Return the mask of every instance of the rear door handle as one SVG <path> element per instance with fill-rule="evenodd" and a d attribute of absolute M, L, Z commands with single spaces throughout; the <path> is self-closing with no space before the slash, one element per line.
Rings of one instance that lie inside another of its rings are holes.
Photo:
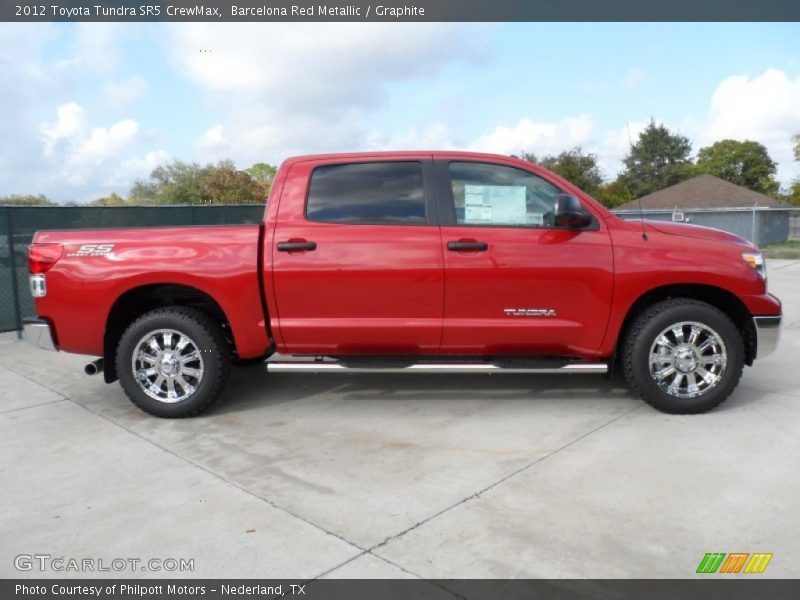
<path fill-rule="evenodd" d="M 277 250 L 282 252 L 303 251 L 314 251 L 317 246 L 315 242 L 301 241 L 303 242 L 286 241 L 288 242 L 279 242 L 277 245 Z"/>
<path fill-rule="evenodd" d="M 469 241 L 450 241 L 447 245 L 448 250 L 453 251 L 488 251 L 488 245 L 486 242 Z"/>

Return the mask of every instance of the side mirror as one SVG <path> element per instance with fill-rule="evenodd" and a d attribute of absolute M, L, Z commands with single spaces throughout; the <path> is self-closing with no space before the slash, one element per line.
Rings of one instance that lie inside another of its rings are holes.
<path fill-rule="evenodd" d="M 555 224 L 558 227 L 563 227 L 573 229 L 579 229 L 589 226 L 592 222 L 592 216 L 581 204 L 578 198 L 573 195 L 563 194 L 559 194 L 556 199 Z"/>

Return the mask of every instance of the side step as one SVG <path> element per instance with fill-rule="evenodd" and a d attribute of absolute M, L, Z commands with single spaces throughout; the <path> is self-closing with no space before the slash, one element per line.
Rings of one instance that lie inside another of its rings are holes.
<path fill-rule="evenodd" d="M 402 363 L 378 360 L 372 361 L 361 360 L 357 361 L 317 360 L 288 360 L 288 361 L 265 362 L 268 372 L 284 373 L 291 372 L 314 373 L 403 373 L 478 374 L 604 374 L 608 372 L 608 363 L 599 363 L 535 360 L 516 360 L 485 362 L 422 362 L 402 364 Z"/>

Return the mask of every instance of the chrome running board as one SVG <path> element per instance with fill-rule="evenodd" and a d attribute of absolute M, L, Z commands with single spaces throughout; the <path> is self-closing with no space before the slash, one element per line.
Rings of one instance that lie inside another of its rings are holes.
<path fill-rule="evenodd" d="M 278 361 L 265 363 L 269 372 L 284 373 L 298 372 L 303 373 L 426 373 L 449 374 L 569 374 L 604 374 L 608 372 L 608 364 L 601 363 L 511 360 L 507 361 L 485 362 L 424 362 L 400 364 L 377 360 L 373 362 L 362 360 L 358 361 L 312 360 L 310 361 Z"/>

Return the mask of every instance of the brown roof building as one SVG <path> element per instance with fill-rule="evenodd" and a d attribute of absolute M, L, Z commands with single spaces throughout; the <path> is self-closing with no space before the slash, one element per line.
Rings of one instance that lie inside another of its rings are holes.
<path fill-rule="evenodd" d="M 619 206 L 614 210 L 638 210 L 641 202 L 641 208 L 647 210 L 659 209 L 664 210 L 702 208 L 752 207 L 787 207 L 786 203 L 766 195 L 729 182 L 708 174 L 704 174 L 663 189 Z"/>

